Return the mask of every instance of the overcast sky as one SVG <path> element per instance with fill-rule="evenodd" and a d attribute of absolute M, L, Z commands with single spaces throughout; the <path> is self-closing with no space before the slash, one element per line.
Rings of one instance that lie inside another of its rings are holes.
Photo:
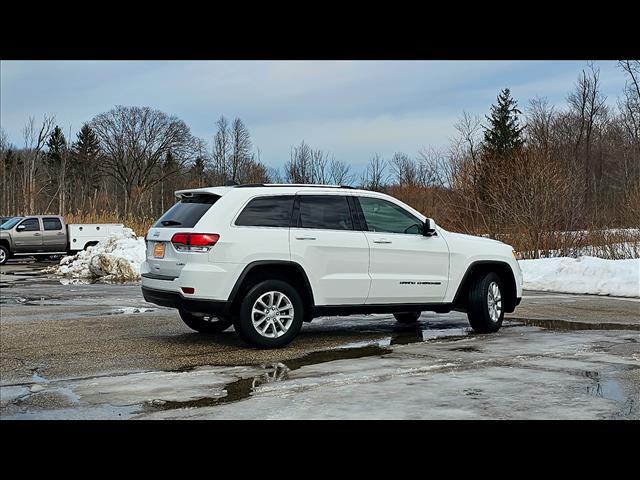
<path fill-rule="evenodd" d="M 288 157 L 291 146 L 304 140 L 313 147 L 329 151 L 338 159 L 350 163 L 357 169 L 368 161 L 369 155 L 376 151 L 388 158 L 397 150 L 414 156 L 423 146 L 446 146 L 454 133 L 453 124 L 463 111 L 483 115 L 487 113 L 499 90 L 508 86 L 523 110 L 531 97 L 542 96 L 560 107 L 566 106 L 566 95 L 587 63 L 583 61 L 1 61 L 0 66 L 0 123 L 12 143 L 22 147 L 22 129 L 29 116 L 40 118 L 46 113 L 54 115 L 66 134 L 71 129 L 73 136 L 83 123 L 116 105 L 149 106 L 178 116 L 190 126 L 193 134 L 211 143 L 215 122 L 222 113 L 230 119 L 239 115 L 249 128 L 255 146 L 260 147 L 262 162 L 279 168 Z M 595 62 L 600 67 L 603 91 L 613 105 L 624 86 L 624 76 L 614 61 Z"/>

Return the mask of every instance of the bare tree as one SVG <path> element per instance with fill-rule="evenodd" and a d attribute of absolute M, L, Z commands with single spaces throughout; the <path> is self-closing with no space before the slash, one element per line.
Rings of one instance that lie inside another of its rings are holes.
<path fill-rule="evenodd" d="M 252 161 L 252 144 L 248 130 L 240 118 L 236 118 L 233 122 L 230 133 L 231 149 L 229 171 L 229 180 L 240 183 L 244 181 L 242 177 L 247 165 Z"/>
<path fill-rule="evenodd" d="M 221 116 L 216 123 L 217 131 L 214 137 L 213 146 L 213 153 L 212 157 L 214 174 L 214 182 L 217 183 L 224 184 L 228 179 L 227 174 L 228 176 L 227 168 L 230 155 L 230 135 L 228 123 L 225 117 Z"/>
<path fill-rule="evenodd" d="M 527 127 L 525 131 L 529 143 L 540 146 L 548 151 L 550 147 L 553 124 L 553 120 L 555 115 L 554 107 L 550 105 L 546 98 L 536 97 L 530 101 L 526 121 Z"/>
<path fill-rule="evenodd" d="M 352 176 L 350 172 L 350 166 L 344 162 L 337 160 L 333 158 L 330 163 L 329 172 L 329 176 L 333 184 L 340 185 L 347 185 L 351 184 L 352 180 Z"/>
<path fill-rule="evenodd" d="M 597 192 L 602 174 L 602 161 L 595 165 L 592 153 L 592 138 L 597 118 L 604 113 L 606 97 L 600 92 L 600 70 L 590 63 L 587 70 L 583 70 L 577 82 L 574 90 L 567 97 L 568 102 L 579 122 L 578 134 L 575 143 L 575 153 L 576 161 L 580 162 L 582 156 L 582 160 L 585 182 L 585 199 L 589 200 Z"/>
<path fill-rule="evenodd" d="M 284 167 L 284 175 L 287 182 L 294 183 L 300 183 L 304 184 L 313 183 L 313 152 L 310 146 L 304 142 L 304 139 L 299 146 L 292 147 L 290 153 L 290 158 L 286 163 Z"/>
<path fill-rule="evenodd" d="M 124 190 L 124 214 L 128 216 L 134 199 L 141 200 L 142 195 L 163 179 L 177 171 L 163 172 L 159 166 L 169 151 L 176 158 L 178 169 L 194 156 L 196 144 L 188 126 L 181 120 L 174 116 L 170 116 L 163 112 L 146 107 L 132 107 L 118 106 L 110 111 L 97 115 L 90 123 L 100 141 L 104 156 L 103 165 L 105 173 L 118 182 Z"/>
<path fill-rule="evenodd" d="M 407 154 L 400 152 L 396 152 L 391 159 L 391 169 L 399 186 L 411 186 L 416 185 L 418 178 L 418 173 L 416 164 Z"/>
<path fill-rule="evenodd" d="M 53 127 L 55 120 L 54 116 L 44 115 L 42 122 L 39 127 L 36 126 L 34 118 L 30 117 L 26 125 L 23 130 L 23 135 L 25 147 L 24 149 L 23 178 L 23 187 L 24 197 L 23 208 L 29 213 L 35 212 L 36 188 L 36 174 L 47 139 Z"/>
<path fill-rule="evenodd" d="M 375 191 L 379 191 L 383 189 L 388 177 L 385 171 L 387 168 L 387 163 L 381 155 L 375 152 L 370 158 L 368 164 L 361 181 L 363 188 Z"/>

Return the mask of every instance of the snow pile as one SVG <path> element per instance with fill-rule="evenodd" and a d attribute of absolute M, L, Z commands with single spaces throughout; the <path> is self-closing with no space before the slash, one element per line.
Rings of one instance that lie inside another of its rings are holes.
<path fill-rule="evenodd" d="M 146 251 L 144 238 L 136 236 L 132 229 L 125 227 L 122 231 L 113 233 L 96 245 L 79 252 L 75 255 L 64 257 L 57 267 L 53 267 L 52 272 L 60 276 L 75 279 L 88 279 L 97 278 L 108 281 L 132 281 L 140 279 L 140 264 L 145 261 Z"/>
<path fill-rule="evenodd" d="M 519 262 L 523 275 L 524 288 L 530 290 L 552 291 L 556 292 L 605 295 L 632 297 L 640 297 L 640 259 L 610 260 L 587 256 L 575 258 L 564 257 L 529 260 L 523 260 Z"/>

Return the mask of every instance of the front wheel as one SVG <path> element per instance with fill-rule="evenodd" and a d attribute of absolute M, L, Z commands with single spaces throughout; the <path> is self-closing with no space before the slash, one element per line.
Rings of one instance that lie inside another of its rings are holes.
<path fill-rule="evenodd" d="M 0 245 L 0 265 L 2 265 L 6 263 L 6 262 L 9 258 L 9 253 L 8 249 L 4 246 Z"/>
<path fill-rule="evenodd" d="M 233 322 L 232 317 L 217 317 L 205 315 L 196 315 L 181 309 L 180 308 L 179 313 L 182 319 L 187 326 L 196 331 L 202 333 L 219 333 L 225 330 L 231 326 Z"/>
<path fill-rule="evenodd" d="M 302 300 L 296 289 L 286 282 L 278 280 L 266 280 L 255 285 L 246 294 L 240 306 L 239 314 L 234 323 L 235 330 L 243 341 L 255 347 L 262 348 L 280 348 L 291 342 L 298 334 L 302 326 L 304 315 L 304 309 Z"/>
<path fill-rule="evenodd" d="M 479 333 L 490 333 L 498 331 L 503 323 L 504 313 L 503 292 L 501 280 L 495 273 L 491 272 L 483 276 L 479 276 L 475 278 L 469 291 L 469 305 L 467 311 L 468 319 L 473 330 Z"/>

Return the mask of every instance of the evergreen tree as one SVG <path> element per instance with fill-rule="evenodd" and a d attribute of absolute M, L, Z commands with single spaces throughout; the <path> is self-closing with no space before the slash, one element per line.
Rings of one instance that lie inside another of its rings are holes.
<path fill-rule="evenodd" d="M 522 113 L 517 107 L 517 102 L 511 97 L 510 90 L 506 88 L 500 92 L 497 98 L 497 105 L 491 105 L 491 115 L 486 117 L 489 121 L 490 125 L 484 128 L 484 148 L 487 154 L 498 156 L 503 156 L 510 153 L 519 148 L 523 145 L 522 131 L 524 127 L 519 126 L 518 115 Z"/>
<path fill-rule="evenodd" d="M 88 124 L 85 123 L 77 134 L 76 140 L 73 145 L 73 160 L 71 170 L 74 175 L 80 176 L 88 182 L 94 189 L 98 188 L 99 175 L 98 160 L 100 153 L 100 146 L 98 138 Z"/>
<path fill-rule="evenodd" d="M 67 145 L 65 137 L 59 126 L 56 126 L 51 133 L 47 142 L 48 151 L 46 156 L 48 165 L 51 169 L 55 169 L 59 167 L 61 163 L 63 155 Z"/>
<path fill-rule="evenodd" d="M 199 187 L 204 185 L 205 163 L 204 159 L 202 157 L 198 156 L 195 160 L 191 168 L 191 173 L 194 183 Z"/>

